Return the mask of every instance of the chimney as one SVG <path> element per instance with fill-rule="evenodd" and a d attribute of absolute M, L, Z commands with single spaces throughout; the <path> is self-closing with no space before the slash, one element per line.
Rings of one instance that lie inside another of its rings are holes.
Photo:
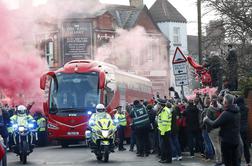
<path fill-rule="evenodd" d="M 130 6 L 140 7 L 144 6 L 143 0 L 129 0 L 130 4 Z"/>

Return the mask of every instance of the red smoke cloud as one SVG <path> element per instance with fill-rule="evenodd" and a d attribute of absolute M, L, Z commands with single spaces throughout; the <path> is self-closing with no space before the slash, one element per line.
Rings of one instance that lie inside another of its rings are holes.
<path fill-rule="evenodd" d="M 33 101 L 38 104 L 40 103 L 43 97 L 41 90 L 39 88 L 39 79 L 42 73 L 47 70 L 45 60 L 42 60 L 38 55 L 33 43 L 26 43 L 30 40 L 31 34 L 30 35 L 24 33 L 28 32 L 32 33 L 31 29 L 30 30 L 27 28 L 33 28 L 28 26 L 22 26 L 26 20 L 15 20 L 16 18 L 20 19 L 19 15 L 14 11 L 10 11 L 6 9 L 4 5 L 0 3 L 0 18 L 1 22 L 0 27 L 0 84 L 0 92 L 9 99 L 8 100 L 4 99 L 7 101 L 14 105 L 19 104 L 26 104 Z M 26 35 L 27 35 L 27 40 L 25 39 Z"/>
<path fill-rule="evenodd" d="M 7 102 L 12 105 L 22 104 L 26 105 L 34 101 L 35 103 L 35 108 L 42 108 L 43 94 L 39 87 L 39 77 L 48 70 L 46 60 L 41 58 L 38 52 L 35 48 L 35 39 L 36 35 L 50 30 L 42 26 L 40 26 L 38 20 L 42 19 L 45 20 L 50 20 L 56 16 L 61 19 L 66 18 L 73 13 L 80 12 L 84 13 L 88 16 L 90 14 L 100 10 L 105 6 L 101 4 L 96 0 L 88 0 L 84 1 L 80 0 L 50 0 L 50 3 L 36 7 L 31 6 L 31 4 L 25 4 L 29 6 L 23 6 L 17 10 L 8 10 L 5 5 L 2 4 L 0 0 L 0 21 L 1 19 L 0 29 L 0 94 L 4 95 L 6 98 L 0 100 L 2 104 Z"/>
<path fill-rule="evenodd" d="M 168 69 L 167 63 L 163 60 L 167 56 L 166 52 L 159 53 L 161 42 L 166 44 L 164 39 L 162 36 L 154 37 L 149 36 L 149 35 L 144 28 L 145 27 L 137 26 L 130 30 L 118 29 L 116 30 L 116 34 L 115 38 L 111 39 L 110 42 L 98 48 L 95 58 L 96 60 L 103 61 L 114 64 L 124 69 L 137 70 L 142 70 L 144 69 L 150 71 L 154 69 Z M 148 60 L 148 57 L 151 57 L 151 60 Z"/>

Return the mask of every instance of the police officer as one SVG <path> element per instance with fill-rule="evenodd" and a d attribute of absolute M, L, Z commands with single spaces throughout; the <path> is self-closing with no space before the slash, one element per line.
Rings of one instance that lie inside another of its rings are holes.
<path fill-rule="evenodd" d="M 95 121 L 103 118 L 112 119 L 110 115 L 106 112 L 106 109 L 104 105 L 102 104 L 97 104 L 96 109 L 96 113 L 93 113 L 90 118 L 89 122 L 89 126 L 93 126 L 95 123 Z"/>
<path fill-rule="evenodd" d="M 171 127 L 172 115 L 171 111 L 166 105 L 167 101 L 159 98 L 158 100 L 157 98 L 157 104 L 155 105 L 155 109 L 158 110 L 157 120 L 159 133 L 160 142 L 158 143 L 160 144 L 161 158 L 160 163 L 172 163 L 172 155 L 170 141 Z"/>
<path fill-rule="evenodd" d="M 38 146 L 45 146 L 47 142 L 46 124 L 46 120 L 43 116 L 41 112 L 37 112 L 36 114 L 37 116 L 36 121 L 38 126 L 37 130 L 38 134 Z"/>
<path fill-rule="evenodd" d="M 136 138 L 138 150 L 139 154 L 136 155 L 139 157 L 144 157 L 144 155 L 147 156 L 149 155 L 149 136 L 150 122 L 148 113 L 145 107 L 137 100 L 135 100 L 133 104 L 133 108 L 130 114 L 130 115 L 133 120 L 133 124 L 134 130 L 136 134 Z"/>
<path fill-rule="evenodd" d="M 29 123 L 33 123 L 34 125 L 34 129 L 36 126 L 36 122 L 31 115 L 27 114 L 28 113 L 27 108 L 23 105 L 19 105 L 17 108 L 17 114 L 12 116 L 10 119 L 12 125 L 13 124 L 17 124 L 19 126 L 25 126 Z M 31 143 L 31 150 L 34 146 L 33 143 Z M 14 132 L 15 129 L 13 127 L 12 131 Z M 12 134 L 13 136 L 13 133 Z M 15 152 L 15 149 L 14 150 Z"/>
<path fill-rule="evenodd" d="M 12 116 L 10 119 L 12 124 L 16 124 L 15 123 L 20 125 L 24 125 L 22 123 L 32 122 L 34 120 L 32 116 L 28 114 L 27 113 L 27 108 L 25 106 L 21 105 L 17 107 L 17 114 Z M 19 124 L 20 123 L 22 124 Z"/>
<path fill-rule="evenodd" d="M 122 151 L 127 150 L 123 147 L 124 135 L 125 129 L 127 124 L 125 112 L 124 114 L 124 111 L 122 111 L 122 106 L 119 106 L 115 109 L 117 109 L 117 113 L 114 116 L 114 121 L 116 122 L 118 131 L 119 141 L 119 151 Z"/>

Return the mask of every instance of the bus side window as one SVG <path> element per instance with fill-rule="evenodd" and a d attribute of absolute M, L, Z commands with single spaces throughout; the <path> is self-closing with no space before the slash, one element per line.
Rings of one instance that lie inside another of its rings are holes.
<path fill-rule="evenodd" d="M 108 106 L 111 102 L 115 93 L 115 89 L 116 85 L 114 82 L 107 82 L 105 88 L 104 92 L 105 91 L 104 95 L 105 93 L 105 106 Z"/>

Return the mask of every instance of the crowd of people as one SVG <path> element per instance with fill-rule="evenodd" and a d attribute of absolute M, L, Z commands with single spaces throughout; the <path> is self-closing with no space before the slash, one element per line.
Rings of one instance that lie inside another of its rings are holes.
<path fill-rule="evenodd" d="M 216 166 L 220 165 L 233 166 L 237 166 L 241 165 L 241 159 L 244 153 L 246 165 L 250 166 L 250 156 L 248 138 L 248 108 L 246 107 L 244 98 L 233 95 L 226 91 L 217 94 L 197 94 L 194 99 L 162 99 L 159 97 L 152 102 L 136 100 L 131 104 L 127 104 L 125 112 L 123 111 L 121 106 L 117 108 L 117 112 L 120 116 L 116 115 L 114 119 L 119 119 L 119 123 L 118 127 L 120 144 L 119 148 L 120 152 L 126 150 L 123 146 L 124 135 L 123 135 L 126 125 L 126 117 L 130 116 L 131 135 L 130 151 L 136 151 L 137 156 L 142 157 L 152 154 L 156 154 L 160 159 L 159 163 L 171 163 L 175 160 L 182 160 L 184 152 L 189 152 L 189 157 L 194 158 L 196 152 L 207 161 L 214 161 Z"/>
<path fill-rule="evenodd" d="M 146 157 L 152 154 L 156 154 L 160 159 L 159 163 L 172 163 L 173 160 L 182 161 L 187 151 L 190 158 L 194 158 L 197 153 L 207 161 L 214 161 L 216 166 L 220 165 L 233 166 L 241 166 L 243 154 L 247 166 L 250 166 L 250 146 L 248 140 L 248 110 L 243 97 L 230 94 L 227 90 L 217 94 L 197 94 L 194 98 L 182 99 L 178 98 L 174 99 L 161 98 L 158 96 L 150 101 L 136 100 L 131 104 L 127 104 L 125 107 L 119 106 L 115 109 L 113 117 L 116 124 L 119 141 L 118 146 L 118 151 L 125 151 L 124 143 L 125 137 L 125 131 L 128 125 L 131 129 L 130 146 L 129 152 L 136 152 L 137 157 Z M 12 123 L 20 116 L 25 116 L 36 120 L 37 130 L 41 138 L 45 137 L 46 125 L 46 120 L 39 111 L 32 116 L 29 113 L 29 107 L 21 110 L 21 106 L 13 108 L 6 105 L 0 108 L 0 133 L 6 143 L 10 148 L 13 143 L 11 139 L 13 130 Z M 40 138 L 39 145 L 44 145 L 45 141 Z"/>

